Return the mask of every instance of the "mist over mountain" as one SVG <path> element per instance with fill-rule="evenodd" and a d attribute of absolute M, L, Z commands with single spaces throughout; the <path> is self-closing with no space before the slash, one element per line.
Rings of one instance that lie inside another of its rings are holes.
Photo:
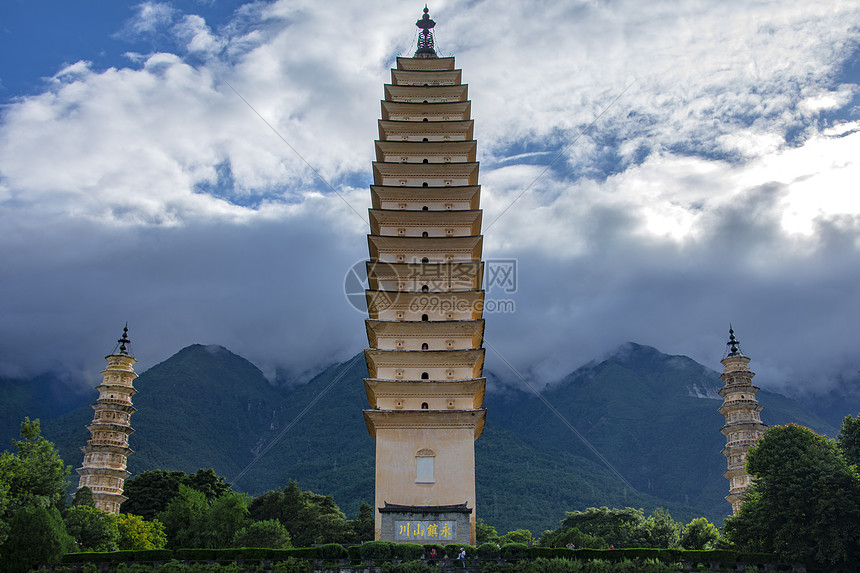
<path fill-rule="evenodd" d="M 492 372 L 485 402 L 488 412 L 484 434 L 476 441 L 478 516 L 503 531 L 523 527 L 537 533 L 556 526 L 566 512 L 593 506 L 665 507 L 680 521 L 702 516 L 719 523 L 729 512 L 723 457 L 718 373 L 684 356 L 669 356 L 650 347 L 627 342 L 605 359 L 586 364 L 553 385 L 496 383 Z M 211 466 L 237 489 L 255 495 L 297 480 L 302 488 L 332 495 L 347 515 L 354 515 L 362 502 L 373 503 L 374 444 L 365 427 L 362 411 L 367 405 L 362 379 L 368 375 L 362 352 L 346 362 L 329 367 L 303 385 L 273 386 L 256 366 L 221 346 L 191 345 L 143 373 L 136 380 L 135 408 L 129 470 L 134 474 L 156 467 L 191 472 Z M 83 459 L 79 448 L 86 443 L 96 393 L 69 401 L 73 408 L 62 413 L 61 405 L 40 399 L 38 383 L 22 390 L 20 385 L 1 385 L 6 437 L 12 439 L 23 416 L 42 417 L 44 436 L 55 442 L 67 464 L 78 467 Z M 770 425 L 796 422 L 833 437 L 838 431 L 834 424 L 790 398 L 762 390 L 763 420 Z"/>

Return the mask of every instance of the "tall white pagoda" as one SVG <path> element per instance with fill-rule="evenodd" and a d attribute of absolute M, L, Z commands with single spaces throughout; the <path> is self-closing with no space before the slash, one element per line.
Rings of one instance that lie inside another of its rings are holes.
<path fill-rule="evenodd" d="M 739 350 L 739 343 L 730 326 L 727 356 L 721 362 L 724 366 L 724 371 L 721 375 L 724 385 L 719 394 L 725 399 L 719 411 L 725 418 L 725 424 L 721 430 L 728 442 L 722 452 L 727 459 L 727 471 L 722 474 L 730 483 L 730 492 L 726 499 L 732 506 L 733 515 L 738 513 L 752 480 L 745 470 L 746 454 L 768 428 L 760 419 L 762 407 L 755 396 L 760 389 L 752 384 L 753 373 L 748 366 L 750 359 Z"/>
<path fill-rule="evenodd" d="M 132 383 L 137 376 L 132 367 L 136 360 L 129 352 L 128 329 L 126 325 L 113 353 L 106 357 L 108 364 L 103 373 L 103 382 L 95 388 L 100 392 L 97 402 L 91 406 L 95 412 L 92 422 L 87 427 L 92 436 L 83 448 L 84 458 L 82 466 L 76 470 L 80 476 L 78 488 L 88 487 L 92 492 L 96 507 L 109 513 L 119 513 L 120 506 L 127 498 L 123 495 L 124 481 L 130 474 L 126 469 L 128 456 L 134 452 L 129 448 L 129 437 L 133 430 L 130 425 L 130 417 L 135 411 L 131 399 L 136 393 Z"/>
<path fill-rule="evenodd" d="M 474 441 L 481 435 L 485 418 L 483 364 L 483 277 L 480 195 L 476 149 L 467 88 L 452 58 L 437 56 L 433 34 L 434 23 L 426 9 L 416 24 L 420 30 L 417 50 L 412 58 L 398 56 L 396 69 L 391 70 L 391 84 L 385 85 L 371 192 L 367 303 L 369 317 L 366 322 L 369 349 L 365 351 L 369 377 L 364 382 L 370 407 L 363 412 L 368 430 L 376 441 L 375 539 L 424 543 L 475 543 L 475 472 Z"/>

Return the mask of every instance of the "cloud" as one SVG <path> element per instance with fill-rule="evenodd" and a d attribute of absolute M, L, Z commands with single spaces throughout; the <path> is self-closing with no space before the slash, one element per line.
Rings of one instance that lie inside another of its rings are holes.
<path fill-rule="evenodd" d="M 439 50 L 454 54 L 470 87 L 481 163 L 486 257 L 518 260 L 519 292 L 492 294 L 514 299 L 517 312 L 488 314 L 487 340 L 520 369 L 547 383 L 629 339 L 718 366 L 727 325 L 733 322 L 766 387 L 827 386 L 858 365 L 849 342 L 860 315 L 855 296 L 860 207 L 857 191 L 860 133 L 852 109 L 858 82 L 844 73 L 856 59 L 860 9 L 842 2 L 675 2 L 656 5 L 635 2 L 507 4 L 445 2 L 433 8 Z M 365 257 L 367 190 L 382 89 L 396 54 L 408 52 L 417 11 L 400 3 L 253 2 L 237 8 L 230 20 L 216 27 L 167 3 L 142 3 L 119 35 L 149 42 L 152 52 L 130 54 L 128 67 L 98 69 L 85 60 L 61 68 L 41 94 L 21 97 L 4 108 L 0 122 L 0 248 L 3 262 L 0 369 L 8 373 L 33 373 L 51 360 L 92 378 L 122 325 L 128 319 L 142 368 L 157 362 L 187 343 L 221 344 L 251 359 L 272 376 L 281 368 L 293 374 L 350 356 L 364 345 L 362 317 L 341 296 L 343 276 L 354 262 Z"/>

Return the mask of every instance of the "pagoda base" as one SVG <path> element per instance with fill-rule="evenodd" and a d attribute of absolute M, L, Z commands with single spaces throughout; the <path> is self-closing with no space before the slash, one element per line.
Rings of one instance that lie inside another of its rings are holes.
<path fill-rule="evenodd" d="M 386 541 L 444 545 L 451 544 L 474 544 L 474 535 L 471 519 L 472 509 L 463 504 L 436 506 L 415 506 L 391 504 L 384 502 L 384 507 L 378 508 L 381 515 L 381 540 Z"/>

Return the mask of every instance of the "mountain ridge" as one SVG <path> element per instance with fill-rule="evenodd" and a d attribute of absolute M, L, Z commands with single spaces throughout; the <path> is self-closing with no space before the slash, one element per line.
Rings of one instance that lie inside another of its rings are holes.
<path fill-rule="evenodd" d="M 488 411 L 485 433 L 476 443 L 478 515 L 503 531 L 524 527 L 536 532 L 555 527 L 567 511 L 600 505 L 641 507 L 649 511 L 664 505 L 678 519 L 686 520 L 703 515 L 718 524 L 731 508 L 723 498 L 728 489 L 724 472 L 722 417 L 717 412 L 721 398 L 711 395 L 721 384 L 718 374 L 685 356 L 668 356 L 649 346 L 627 343 L 601 361 L 589 363 L 540 392 L 564 420 L 558 418 L 542 400 L 522 388 L 507 388 L 505 394 L 489 391 L 485 401 Z M 322 371 L 303 386 L 273 387 L 257 367 L 221 346 L 191 345 L 139 375 L 130 443 L 136 453 L 129 458 L 129 470 L 135 474 L 148 469 L 164 468 L 192 472 L 210 466 L 230 481 L 236 480 L 235 489 L 255 494 L 284 486 L 292 478 L 303 488 L 331 495 L 348 514 L 356 514 L 360 502 L 373 502 L 374 444 L 365 427 L 362 411 L 367 405 L 362 379 L 368 375 L 362 354 Z M 92 411 L 88 404 L 43 422 L 43 434 L 56 443 L 66 463 L 79 467 Z M 761 391 L 766 423 L 798 422 L 831 434 L 836 431 L 790 398 Z"/>

